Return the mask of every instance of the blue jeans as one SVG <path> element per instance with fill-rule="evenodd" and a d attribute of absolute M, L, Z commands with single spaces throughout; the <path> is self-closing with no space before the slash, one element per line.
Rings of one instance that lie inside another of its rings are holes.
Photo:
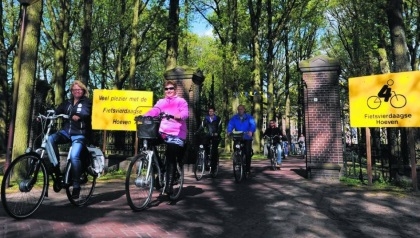
<path fill-rule="evenodd" d="M 61 144 L 72 143 L 70 152 L 70 157 L 72 168 L 73 188 L 80 188 L 80 178 L 82 170 L 81 154 L 83 149 L 86 148 L 87 141 L 84 135 L 76 135 L 68 137 L 67 134 L 59 131 L 49 136 L 48 140 L 51 144 L 53 146 L 54 152 L 59 163 L 59 156 L 58 145 Z"/>
<path fill-rule="evenodd" d="M 281 143 L 277 143 L 275 146 L 277 147 L 277 164 L 281 164 L 282 162 L 282 148 L 280 144 Z"/>
<path fill-rule="evenodd" d="M 296 144 L 292 142 L 291 145 L 291 154 L 296 154 Z"/>
<path fill-rule="evenodd" d="M 285 156 L 288 156 L 288 142 L 286 141 L 281 142 L 283 143 L 284 153 Z"/>

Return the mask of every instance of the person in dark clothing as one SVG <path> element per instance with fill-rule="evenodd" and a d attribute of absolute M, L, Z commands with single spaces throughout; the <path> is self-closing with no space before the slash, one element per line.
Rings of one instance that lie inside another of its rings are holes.
<path fill-rule="evenodd" d="M 64 120 L 62 129 L 50 136 L 48 140 L 54 151 L 57 163 L 55 168 L 60 169 L 59 158 L 58 144 L 62 144 L 71 143 L 71 151 L 69 151 L 70 155 L 73 182 L 72 198 L 77 199 L 80 195 L 80 179 L 82 171 L 82 166 L 81 155 L 83 147 L 87 146 L 92 130 L 91 118 L 92 110 L 92 103 L 89 98 L 89 93 L 85 85 L 80 81 L 76 80 L 70 85 L 71 98 L 60 105 L 55 109 L 55 114 L 66 114 L 70 117 Z"/>
<path fill-rule="evenodd" d="M 276 124 L 275 120 L 270 120 L 269 125 L 269 126 L 265 131 L 263 134 L 263 136 L 274 137 L 274 138 L 273 142 L 277 149 L 277 167 L 281 167 L 282 159 L 282 148 L 281 141 L 280 141 L 283 137 L 281 130 L 276 125 Z"/>
<path fill-rule="evenodd" d="M 200 129 L 204 130 L 209 138 L 210 136 L 211 152 L 212 150 L 211 159 L 211 166 L 213 169 L 217 165 L 218 147 L 219 144 L 221 140 L 220 134 L 222 129 L 221 124 L 221 118 L 215 114 L 215 108 L 213 107 L 209 107 L 208 111 L 208 115 L 204 118 L 200 127 Z"/>

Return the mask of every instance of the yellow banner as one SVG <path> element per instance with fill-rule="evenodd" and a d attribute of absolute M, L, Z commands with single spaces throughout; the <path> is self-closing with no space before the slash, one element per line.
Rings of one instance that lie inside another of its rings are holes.
<path fill-rule="evenodd" d="M 153 106 L 153 92 L 145 91 L 114 90 L 103 90 L 95 89 L 93 92 L 92 122 L 93 130 L 115 130 L 136 131 L 136 124 L 134 120 L 135 116 L 144 114 L 146 112 Z"/>
<path fill-rule="evenodd" d="M 420 127 L 420 71 L 410 71 L 412 72 L 393 73 L 360 77 L 350 78 L 349 83 L 350 117 L 350 123 L 351 127 Z"/>

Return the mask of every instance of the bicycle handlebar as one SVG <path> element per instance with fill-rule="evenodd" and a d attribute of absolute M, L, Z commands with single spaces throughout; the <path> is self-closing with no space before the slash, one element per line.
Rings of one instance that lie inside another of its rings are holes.
<path fill-rule="evenodd" d="M 164 112 L 161 112 L 159 116 L 159 117 L 164 118 L 168 119 L 167 120 L 176 118 L 172 115 Z"/>
<path fill-rule="evenodd" d="M 47 115 L 41 115 L 43 114 L 38 115 L 38 118 L 45 119 L 55 120 L 59 118 L 69 119 L 69 115 L 65 114 L 61 114 L 55 115 L 55 111 L 51 110 L 48 110 L 47 113 Z M 52 116 L 51 114 L 52 112 Z"/>
<path fill-rule="evenodd" d="M 281 136 L 280 135 L 276 135 L 272 136 L 264 135 L 263 138 L 273 138 L 277 137 L 281 138 Z"/>
<path fill-rule="evenodd" d="M 145 116 L 141 115 L 135 116 L 135 120 L 138 120 L 142 118 L 147 118 L 147 117 L 151 118 L 155 118 L 161 120 L 164 118 L 168 119 L 166 120 L 173 119 L 174 119 L 174 116 L 170 114 L 164 112 L 160 112 L 158 116 Z"/>

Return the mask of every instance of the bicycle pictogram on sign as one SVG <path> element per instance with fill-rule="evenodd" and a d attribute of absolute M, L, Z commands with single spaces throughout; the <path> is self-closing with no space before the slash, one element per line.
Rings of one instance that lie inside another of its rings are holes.
<path fill-rule="evenodd" d="M 395 108 L 400 108 L 404 107 L 407 103 L 406 97 L 405 96 L 401 94 L 397 94 L 396 92 L 391 90 L 391 86 L 395 83 L 392 79 L 388 79 L 386 86 L 385 84 L 378 93 L 377 95 L 371 96 L 367 99 L 367 103 L 368 107 L 372 109 L 376 109 L 380 107 L 382 102 L 381 98 L 383 98 L 384 103 L 389 101 L 391 106 Z"/>

